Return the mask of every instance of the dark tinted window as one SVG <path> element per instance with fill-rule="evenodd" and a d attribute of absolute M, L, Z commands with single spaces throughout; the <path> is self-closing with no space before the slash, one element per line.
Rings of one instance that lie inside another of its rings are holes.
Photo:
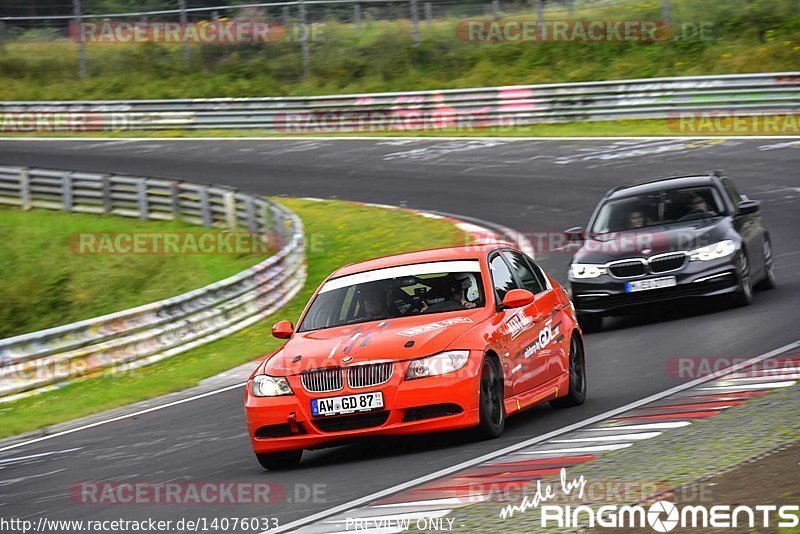
<path fill-rule="evenodd" d="M 509 290 L 517 288 L 517 286 L 512 274 L 502 256 L 497 255 L 490 261 L 490 266 L 492 275 L 492 279 L 494 287 L 497 292 L 499 300 L 501 301 Z"/>
<path fill-rule="evenodd" d="M 524 257 L 520 253 L 513 251 L 506 251 L 504 253 L 515 271 L 518 278 L 522 284 L 523 288 L 528 290 L 534 294 L 538 294 L 544 290 L 541 280 L 535 274 Z"/>
<path fill-rule="evenodd" d="M 392 277 L 383 278 L 380 270 L 356 274 L 330 280 L 322 287 L 312 302 L 297 331 L 302 332 L 394 318 L 469 309 L 485 306 L 479 261 L 462 261 L 466 264 L 474 263 L 474 270 L 439 271 L 440 266 L 432 267 L 432 272 L 418 272 L 418 265 L 393 267 Z M 408 269 L 407 275 L 401 272 L 404 268 Z"/>
<path fill-rule="evenodd" d="M 527 262 L 537 279 L 538 279 L 543 290 L 547 290 L 548 286 L 548 281 L 544 272 L 529 256 L 525 255 Z"/>
<path fill-rule="evenodd" d="M 726 211 L 719 191 L 716 187 L 700 186 L 693 186 L 649 192 L 637 195 L 610 200 L 602 205 L 592 225 L 591 231 L 594 235 L 633 230 L 640 228 L 719 216 Z"/>

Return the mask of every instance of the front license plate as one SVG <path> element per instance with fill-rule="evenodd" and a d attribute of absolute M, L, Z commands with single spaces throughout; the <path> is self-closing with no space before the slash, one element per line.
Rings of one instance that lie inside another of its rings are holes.
<path fill-rule="evenodd" d="M 627 282 L 625 286 L 626 292 L 635 292 L 648 290 L 675 286 L 677 284 L 675 276 L 669 276 L 671 277 L 666 277 L 643 280 Z"/>
<path fill-rule="evenodd" d="M 372 393 L 350 395 L 320 399 L 312 399 L 311 403 L 312 415 L 317 416 L 352 413 L 357 412 L 367 411 L 384 407 L 382 392 L 374 392 Z"/>

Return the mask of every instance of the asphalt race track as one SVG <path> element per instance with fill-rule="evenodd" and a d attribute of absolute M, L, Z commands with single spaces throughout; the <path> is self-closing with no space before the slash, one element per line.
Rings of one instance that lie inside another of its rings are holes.
<path fill-rule="evenodd" d="M 243 418 L 242 393 L 239 389 L 0 453 L 0 516 L 61 519 L 276 517 L 282 524 L 612 409 L 674 386 L 679 380 L 667 372 L 668 361 L 679 356 L 753 357 L 800 338 L 800 140 L 679 140 L 509 141 L 505 140 L 452 140 L 88 141 L 0 141 L 0 164 L 130 173 L 232 185 L 249 192 L 367 201 L 461 214 L 499 223 L 524 233 L 554 231 L 585 224 L 599 197 L 614 185 L 674 174 L 724 170 L 748 197 L 763 201 L 763 215 L 772 235 L 779 289 L 757 293 L 752 307 L 731 309 L 718 305 L 676 307 L 660 314 L 608 321 L 606 331 L 586 336 L 590 397 L 584 406 L 563 412 L 541 407 L 511 418 L 502 439 L 478 443 L 461 434 L 376 442 L 307 452 L 299 469 L 286 472 L 264 472 L 250 451 Z M 77 504 L 68 496 L 71 485 L 84 481 L 273 482 L 285 486 L 288 500 L 265 506 L 240 505 L 108 506 Z M 564 281 L 567 254 L 556 253 L 540 259 L 544 268 Z M 316 484 L 318 500 L 306 498 Z"/>

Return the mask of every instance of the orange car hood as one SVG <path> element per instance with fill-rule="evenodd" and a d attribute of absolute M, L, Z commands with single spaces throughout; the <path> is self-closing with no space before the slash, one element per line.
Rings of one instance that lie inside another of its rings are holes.
<path fill-rule="evenodd" d="M 398 318 L 300 333 L 296 333 L 286 345 L 263 363 L 258 371 L 273 376 L 286 376 L 317 368 L 361 363 L 366 361 L 389 360 L 399 361 L 429 356 L 447 349 L 459 349 L 457 339 L 489 316 L 484 308 L 466 311 L 441 313 L 412 317 Z"/>

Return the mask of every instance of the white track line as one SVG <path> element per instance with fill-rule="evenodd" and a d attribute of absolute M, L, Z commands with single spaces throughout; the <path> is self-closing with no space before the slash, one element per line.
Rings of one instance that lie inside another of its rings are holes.
<path fill-rule="evenodd" d="M 291 531 L 388 496 L 392 495 L 404 490 L 498 458 L 567 433 L 613 417 L 628 411 L 664 398 L 676 393 L 687 390 L 735 372 L 759 362 L 800 347 L 800 340 L 798 340 L 712 374 L 672 388 L 570 425 L 460 463 L 368 495 L 292 522 L 273 530 L 265 531 L 259 534 L 275 534 Z"/>
<path fill-rule="evenodd" d="M 764 383 L 750 384 L 734 385 L 722 386 L 704 387 L 699 389 L 706 391 L 711 391 L 730 392 L 767 389 L 772 389 L 789 387 L 795 385 L 797 381 L 789 381 L 785 382 L 778 382 Z"/>
<path fill-rule="evenodd" d="M 52 455 L 63 454 L 76 451 L 82 449 L 82 447 L 77 447 L 69 449 L 54 451 L 47 452 L 24 456 L 19 457 L 5 458 L 0 459 L 0 464 L 4 464 L 12 462 L 22 461 L 37 458 L 48 456 Z"/>
<path fill-rule="evenodd" d="M 547 443 L 570 443 L 593 442 L 627 441 L 625 440 L 637 441 L 650 439 L 662 435 L 662 432 L 646 432 L 642 433 L 618 434 L 589 437 L 552 440 Z"/>
<path fill-rule="evenodd" d="M 692 423 L 688 421 L 678 421 L 676 422 L 650 423 L 645 424 L 617 426 L 599 427 L 588 429 L 582 429 L 581 432 L 610 431 L 646 430 L 653 429 L 670 429 L 688 426 Z"/>
<path fill-rule="evenodd" d="M 516 454 L 533 455 L 567 454 L 577 454 L 599 452 L 607 452 L 627 448 L 633 445 L 632 443 L 623 443 L 621 444 L 612 444 L 591 446 L 579 447 L 572 447 L 552 449 L 547 449 L 528 451 L 521 451 Z"/>
<path fill-rule="evenodd" d="M 733 383 L 763 382 L 769 378 L 773 381 L 792 380 L 800 380 L 800 372 L 794 371 L 793 373 L 774 374 L 755 376 L 738 376 L 730 377 L 729 381 Z"/>
<path fill-rule="evenodd" d="M 413 501 L 406 501 L 388 504 L 370 506 L 370 509 L 374 509 L 417 506 L 429 506 L 462 507 L 471 504 L 475 504 L 486 500 L 490 497 L 487 495 L 478 495 L 463 498 L 459 497 L 427 500 Z"/>

